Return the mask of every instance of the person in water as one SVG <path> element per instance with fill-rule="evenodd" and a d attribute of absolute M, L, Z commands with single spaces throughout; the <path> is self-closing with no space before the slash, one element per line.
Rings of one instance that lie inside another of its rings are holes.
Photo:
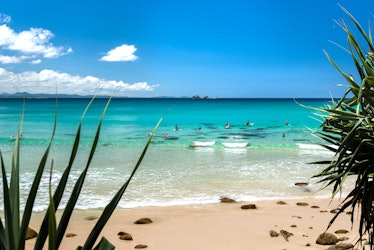
<path fill-rule="evenodd" d="M 175 125 L 175 130 L 179 130 L 179 129 L 178 125 Z"/>
<path fill-rule="evenodd" d="M 230 128 L 230 125 L 227 121 L 225 127 L 226 129 Z"/>

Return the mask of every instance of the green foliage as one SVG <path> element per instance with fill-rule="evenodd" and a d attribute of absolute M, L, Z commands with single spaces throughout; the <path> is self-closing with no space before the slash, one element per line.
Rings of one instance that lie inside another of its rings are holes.
<path fill-rule="evenodd" d="M 341 7 L 352 23 L 355 31 L 359 33 L 356 37 L 351 28 L 343 21 L 337 22 L 347 35 L 348 48 L 347 50 L 352 57 L 359 79 L 354 79 L 351 74 L 346 74 L 333 60 L 326 51 L 324 51 L 327 57 L 344 78 L 348 84 L 346 93 L 337 101 L 323 108 L 315 108 L 319 115 L 323 120 L 320 129 L 314 134 L 326 142 L 323 146 L 335 153 L 334 157 L 322 171 L 313 177 L 321 178 L 321 182 L 333 187 L 333 197 L 341 191 L 344 183 L 349 176 L 353 176 L 355 183 L 352 189 L 343 200 L 339 211 L 330 222 L 329 227 L 344 210 L 349 208 L 353 212 L 351 216 L 351 222 L 353 223 L 356 217 L 359 221 L 359 231 L 360 241 L 367 232 L 373 238 L 374 216 L 374 129 L 374 48 L 370 31 L 367 34 L 356 19 L 345 9 Z"/>
<path fill-rule="evenodd" d="M 20 136 L 22 131 L 23 113 L 21 115 L 18 131 L 18 136 L 16 137 L 12 160 L 12 166 L 10 180 L 10 184 L 8 184 L 3 158 L 0 150 L 0 160 L 3 186 L 4 206 L 4 222 L 0 216 L 0 250 L 25 250 L 25 237 L 32 214 L 35 199 L 44 170 L 47 163 L 56 128 L 57 120 L 57 99 L 56 101 L 56 109 L 53 129 L 50 141 L 41 159 L 37 170 L 23 211 L 22 222 L 20 220 L 21 217 L 19 176 L 20 174 Z M 57 224 L 55 215 L 65 191 L 71 169 L 78 151 L 81 134 L 81 128 L 85 115 L 95 98 L 94 96 L 88 104 L 81 117 L 76 134 L 69 161 L 53 195 L 52 196 L 51 179 L 49 186 L 49 208 L 47 209 L 37 237 L 34 249 L 43 249 L 48 236 L 48 249 L 58 249 L 60 245 L 64 235 L 84 183 L 87 172 L 94 156 L 99 139 L 101 127 L 104 117 L 111 100 L 109 99 L 102 113 L 85 167 L 75 184 L 73 190 L 70 194 L 65 208 L 62 213 L 59 223 Z M 128 185 L 139 167 L 146 153 L 154 134 L 163 118 L 160 118 L 153 131 L 150 135 L 142 153 L 130 176 L 105 208 L 91 232 L 83 247 L 78 245 L 77 249 L 92 249 L 101 250 L 114 249 L 114 247 L 104 236 L 96 246 L 94 245 L 102 230 L 117 206 Z M 50 177 L 52 174 L 54 161 L 52 160 Z"/>

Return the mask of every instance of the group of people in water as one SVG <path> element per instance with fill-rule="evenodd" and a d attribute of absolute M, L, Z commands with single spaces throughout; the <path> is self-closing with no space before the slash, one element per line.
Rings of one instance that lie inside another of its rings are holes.
<path fill-rule="evenodd" d="M 248 121 L 244 124 L 247 126 L 252 126 L 253 124 L 252 122 Z M 230 123 L 228 122 L 226 122 L 225 127 L 227 129 L 231 128 L 230 127 Z M 176 131 L 180 130 L 179 126 L 177 125 L 175 125 L 175 129 Z M 198 126 L 197 130 L 201 130 L 203 128 L 199 127 Z"/>
<path fill-rule="evenodd" d="M 252 122 L 248 121 L 244 124 L 247 126 L 252 126 L 253 124 Z M 226 122 L 225 127 L 227 129 L 229 129 L 231 125 L 230 124 L 229 122 Z M 175 125 L 175 129 L 176 131 L 180 130 L 179 126 L 177 125 Z M 286 126 L 290 125 L 289 124 L 288 120 L 286 120 L 285 123 Z M 165 138 L 169 136 L 170 135 L 166 133 L 163 135 Z M 198 126 L 197 130 L 201 130 L 203 128 L 199 127 Z M 285 136 L 284 132 L 282 136 L 285 137 Z"/>

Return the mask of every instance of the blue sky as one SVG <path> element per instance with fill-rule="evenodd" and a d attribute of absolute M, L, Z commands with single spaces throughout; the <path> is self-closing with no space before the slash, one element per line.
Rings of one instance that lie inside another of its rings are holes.
<path fill-rule="evenodd" d="M 143 0 L 71 1 L 37 1 L 16 0 L 4 2 L 0 9 L 0 92 L 56 93 L 56 85 L 58 93 L 83 94 L 94 94 L 100 89 L 102 95 L 114 92 L 116 96 L 144 97 L 171 96 L 191 96 L 196 95 L 223 98 L 325 97 L 340 96 L 345 89 L 335 85 L 345 82 L 328 61 L 322 50 L 326 49 L 343 69 L 349 72 L 354 70 L 350 57 L 329 40 L 346 46 L 345 33 L 333 20 L 348 19 L 338 5 L 338 3 L 348 9 L 366 28 L 374 13 L 374 2 L 370 0 L 320 0 L 308 1 L 280 0 L 182 1 L 173 0 L 147 1 Z"/>

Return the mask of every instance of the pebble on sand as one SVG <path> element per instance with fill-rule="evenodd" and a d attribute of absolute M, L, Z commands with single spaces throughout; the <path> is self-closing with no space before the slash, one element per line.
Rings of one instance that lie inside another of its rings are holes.
<path fill-rule="evenodd" d="M 234 203 L 237 202 L 233 199 L 228 197 L 221 197 L 220 200 L 220 202 L 225 203 Z"/>
<path fill-rule="evenodd" d="M 26 234 L 25 240 L 31 239 L 36 237 L 38 234 L 36 231 L 31 228 L 28 228 Z"/>
<path fill-rule="evenodd" d="M 148 247 L 148 246 L 143 244 L 139 244 L 134 247 L 136 249 L 143 249 Z"/>
<path fill-rule="evenodd" d="M 249 209 L 257 209 L 257 208 L 255 204 L 244 204 L 246 205 L 242 205 L 241 208 L 242 209 L 244 210 Z"/>
<path fill-rule="evenodd" d="M 140 218 L 142 219 L 138 219 L 138 220 L 133 223 L 135 224 L 149 224 L 154 222 L 149 218 Z"/>
<path fill-rule="evenodd" d="M 133 240 L 132 235 L 128 233 L 124 232 L 119 232 L 118 235 L 119 235 L 119 239 L 124 240 L 130 241 Z"/>

